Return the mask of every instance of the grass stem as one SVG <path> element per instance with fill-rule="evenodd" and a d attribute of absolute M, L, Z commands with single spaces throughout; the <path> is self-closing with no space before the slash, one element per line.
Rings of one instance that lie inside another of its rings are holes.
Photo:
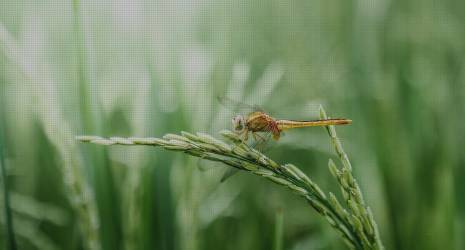
<path fill-rule="evenodd" d="M 275 219 L 274 245 L 273 249 L 276 250 L 282 250 L 283 248 L 283 227 L 284 222 L 283 213 L 282 209 L 278 209 L 276 212 Z"/>

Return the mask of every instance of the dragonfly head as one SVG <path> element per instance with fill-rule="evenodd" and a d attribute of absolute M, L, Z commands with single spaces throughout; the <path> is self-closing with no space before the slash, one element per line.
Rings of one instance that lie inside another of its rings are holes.
<path fill-rule="evenodd" d="M 243 132 L 245 129 L 245 120 L 244 116 L 240 115 L 237 115 L 232 118 L 232 120 L 233 128 L 234 132 L 239 133 Z"/>

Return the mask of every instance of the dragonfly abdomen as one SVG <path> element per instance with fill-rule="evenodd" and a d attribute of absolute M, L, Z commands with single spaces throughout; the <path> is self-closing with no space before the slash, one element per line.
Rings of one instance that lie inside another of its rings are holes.
<path fill-rule="evenodd" d="M 339 125 L 343 125 L 350 124 L 352 120 L 344 119 L 328 119 L 324 120 L 303 121 L 285 120 L 279 120 L 276 122 L 278 127 L 280 130 L 284 130 L 294 128 L 310 127 L 317 126 Z"/>

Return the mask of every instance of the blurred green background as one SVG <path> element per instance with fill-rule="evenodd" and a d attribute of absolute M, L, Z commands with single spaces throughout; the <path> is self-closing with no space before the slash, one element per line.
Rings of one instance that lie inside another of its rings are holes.
<path fill-rule="evenodd" d="M 2 162 L 7 172 L 16 240 L 20 249 L 269 249 L 275 248 L 275 228 L 282 213 L 283 249 L 345 249 L 337 233 L 301 199 L 279 186 L 243 172 L 220 185 L 219 180 L 225 168 L 217 165 L 200 172 L 196 158 L 152 148 L 115 146 L 107 147 L 75 143 L 74 136 L 85 134 L 108 136 L 160 136 L 181 131 L 217 133 L 220 129 L 229 128 L 232 112 L 219 106 L 214 97 L 223 95 L 252 104 L 258 104 L 278 117 L 304 119 L 317 117 L 316 106 L 321 103 L 331 116 L 353 118 L 353 125 L 337 128 L 362 189 L 379 225 L 386 249 L 465 249 L 465 122 L 465 0 L 324 1 L 320 0 L 272 1 L 142 1 L 42 1 L 2 0 L 0 4 L 0 146 Z M 296 164 L 325 189 L 338 193 L 337 185 L 325 165 L 334 155 L 325 131 L 319 128 L 290 131 L 266 153 L 278 162 Z M 6 245 L 6 224 L 2 191 L 0 246 Z"/>

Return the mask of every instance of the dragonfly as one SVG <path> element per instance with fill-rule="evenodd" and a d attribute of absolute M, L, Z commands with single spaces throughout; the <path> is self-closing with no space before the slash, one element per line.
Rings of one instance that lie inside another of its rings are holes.
<path fill-rule="evenodd" d="M 297 128 L 334 125 L 345 125 L 353 123 L 350 119 L 341 118 L 331 119 L 309 120 L 297 120 L 277 119 L 272 116 L 259 107 L 250 105 L 237 101 L 231 99 L 227 97 L 218 97 L 218 100 L 222 106 L 234 112 L 239 111 L 245 113 L 236 115 L 231 119 L 233 131 L 240 136 L 244 143 L 247 143 L 250 133 L 255 141 L 250 146 L 261 151 L 267 143 L 270 137 L 277 141 L 280 139 L 285 130 Z M 224 173 L 220 181 L 223 182 L 238 172 L 238 169 L 232 168 L 228 168 Z"/>
<path fill-rule="evenodd" d="M 352 120 L 343 118 L 338 118 L 314 120 L 298 120 L 278 119 L 273 117 L 257 106 L 252 106 L 235 101 L 226 97 L 220 97 L 219 100 L 224 106 L 228 106 L 232 105 L 239 106 L 254 110 L 245 115 L 239 114 L 234 116 L 231 121 L 232 121 L 233 131 L 242 137 L 243 141 L 248 141 L 249 135 L 250 133 L 256 141 L 265 141 L 268 139 L 258 134 L 260 132 L 271 135 L 274 140 L 278 141 L 284 131 L 291 129 L 320 126 L 337 125 L 347 125 L 352 123 Z"/>

